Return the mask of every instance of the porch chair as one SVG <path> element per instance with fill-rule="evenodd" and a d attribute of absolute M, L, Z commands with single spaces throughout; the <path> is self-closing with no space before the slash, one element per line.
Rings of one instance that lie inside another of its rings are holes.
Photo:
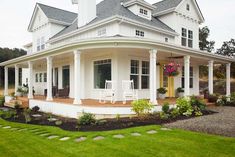
<path fill-rule="evenodd" d="M 129 98 L 133 100 L 138 100 L 138 94 L 136 90 L 134 88 L 134 81 L 132 80 L 123 80 L 122 82 L 123 98 L 123 104 L 126 104 L 127 98 Z"/>
<path fill-rule="evenodd" d="M 100 92 L 100 96 L 99 103 L 107 103 L 105 102 L 109 99 L 112 104 L 114 104 L 116 100 L 115 99 L 116 83 L 116 81 L 114 81 L 106 80 L 105 84 L 105 88 L 104 90 Z"/>

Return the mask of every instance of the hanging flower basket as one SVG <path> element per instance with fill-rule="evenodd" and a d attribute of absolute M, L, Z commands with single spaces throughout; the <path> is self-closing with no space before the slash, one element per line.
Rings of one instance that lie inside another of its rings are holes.
<path fill-rule="evenodd" d="M 164 70 L 164 75 L 168 76 L 169 77 L 174 77 L 178 75 L 179 75 L 179 71 L 178 70 L 180 66 L 180 65 L 172 62 L 168 64 L 165 64 L 163 68 Z"/>

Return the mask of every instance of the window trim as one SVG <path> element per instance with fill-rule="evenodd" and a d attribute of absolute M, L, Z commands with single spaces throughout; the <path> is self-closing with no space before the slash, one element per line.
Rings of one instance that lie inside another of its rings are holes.
<path fill-rule="evenodd" d="M 138 29 L 136 29 L 135 32 L 135 36 L 138 37 L 143 37 L 141 38 L 145 37 L 145 32 Z"/>
<path fill-rule="evenodd" d="M 194 87 L 194 67 L 192 66 L 190 66 L 190 83 L 189 81 L 190 85 L 190 89 L 193 89 Z M 185 85 L 183 81 L 182 82 L 183 77 L 185 80 L 184 71 L 184 66 L 183 65 L 181 71 L 182 69 L 181 81 L 181 86 L 184 90 L 185 86 Z M 191 82 L 191 78 L 192 80 L 192 85 Z"/>

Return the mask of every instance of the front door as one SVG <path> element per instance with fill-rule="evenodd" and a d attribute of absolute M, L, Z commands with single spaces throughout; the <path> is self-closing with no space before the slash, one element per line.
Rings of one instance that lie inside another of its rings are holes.
<path fill-rule="evenodd" d="M 175 97 L 174 82 L 174 77 L 169 77 L 165 75 L 164 74 L 163 67 L 161 64 L 160 69 L 160 87 L 163 87 L 167 89 L 167 91 L 166 96 L 169 97 Z"/>

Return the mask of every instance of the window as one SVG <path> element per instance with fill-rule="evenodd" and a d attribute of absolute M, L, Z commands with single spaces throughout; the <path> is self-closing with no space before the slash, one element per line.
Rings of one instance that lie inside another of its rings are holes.
<path fill-rule="evenodd" d="M 137 60 L 131 60 L 131 69 L 130 80 L 133 80 L 134 82 L 134 88 L 137 89 L 139 88 L 139 61 Z"/>
<path fill-rule="evenodd" d="M 190 88 L 193 88 L 193 67 L 190 67 Z M 185 88 L 184 79 L 185 81 L 184 76 L 184 65 L 182 68 L 182 73 L 181 86 L 183 88 Z"/>
<path fill-rule="evenodd" d="M 106 34 L 106 28 L 105 28 L 98 30 L 98 36 L 105 36 Z"/>
<path fill-rule="evenodd" d="M 40 73 L 39 76 L 39 82 L 42 82 L 42 75 L 44 74 Z"/>
<path fill-rule="evenodd" d="M 41 50 L 44 50 L 45 48 L 45 38 L 43 37 L 41 37 Z"/>
<path fill-rule="evenodd" d="M 38 38 L 37 41 L 37 51 L 40 51 L 41 50 L 40 43 L 40 38 Z"/>
<path fill-rule="evenodd" d="M 105 88 L 105 84 L 106 80 L 111 80 L 111 76 L 112 72 L 111 71 L 111 59 L 106 59 L 108 60 L 104 60 L 96 61 L 94 63 L 94 88 L 97 89 L 103 89 Z"/>
<path fill-rule="evenodd" d="M 169 40 L 169 38 L 165 38 L 165 42 L 168 42 Z"/>
<path fill-rule="evenodd" d="M 142 61 L 142 69 L 141 84 L 141 88 L 144 89 L 148 89 L 149 87 L 149 62 L 147 61 Z"/>
<path fill-rule="evenodd" d="M 70 66 L 69 65 L 67 66 L 63 66 L 62 69 L 62 74 L 63 84 L 62 82 L 63 88 L 66 88 L 70 86 Z"/>
<path fill-rule="evenodd" d="M 181 45 L 183 46 L 187 46 L 191 48 L 193 48 L 193 31 L 185 29 L 186 28 L 182 28 L 182 34 Z"/>
<path fill-rule="evenodd" d="M 38 78 L 38 74 L 36 74 L 35 77 L 35 82 L 37 83 L 39 79 Z"/>
<path fill-rule="evenodd" d="M 190 5 L 188 4 L 187 3 L 186 8 L 189 12 L 190 10 Z"/>
<path fill-rule="evenodd" d="M 44 73 L 44 82 L 47 82 L 47 73 Z"/>
<path fill-rule="evenodd" d="M 183 46 L 187 46 L 187 29 L 183 28 L 182 29 L 182 34 L 181 45 Z"/>
<path fill-rule="evenodd" d="M 188 47 L 193 48 L 193 31 L 189 30 L 188 31 Z"/>
<path fill-rule="evenodd" d="M 143 37 L 144 37 L 144 32 L 139 30 L 136 30 L 136 36 Z"/>
<path fill-rule="evenodd" d="M 148 15 L 148 11 L 142 8 L 140 8 L 140 14 L 147 15 Z"/>

